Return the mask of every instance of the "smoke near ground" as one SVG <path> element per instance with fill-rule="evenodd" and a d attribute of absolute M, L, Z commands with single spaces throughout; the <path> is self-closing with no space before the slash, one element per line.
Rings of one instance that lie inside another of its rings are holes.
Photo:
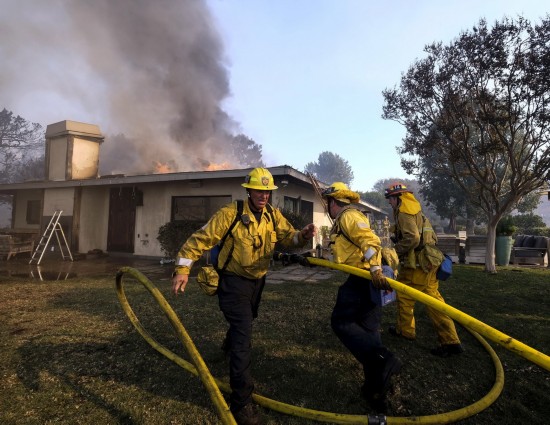
<path fill-rule="evenodd" d="M 221 104 L 230 95 L 229 80 L 222 42 L 205 0 L 47 0 L 2 0 L 0 18 L 0 92 L 7 108 L 27 119 L 45 125 L 64 120 L 82 121 L 99 125 L 106 138 L 101 148 L 100 174 L 150 172 L 160 165 L 167 171 L 192 171 L 204 169 L 210 164 L 231 162 L 236 168 L 239 164 L 226 152 L 227 136 L 239 127 L 222 109 Z"/>

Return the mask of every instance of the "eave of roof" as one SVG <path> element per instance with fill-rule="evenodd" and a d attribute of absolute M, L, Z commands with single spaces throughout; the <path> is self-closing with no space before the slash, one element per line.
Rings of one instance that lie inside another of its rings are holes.
<path fill-rule="evenodd" d="M 18 183 L 4 184 L 0 184 L 0 193 L 11 193 L 16 190 L 31 189 L 63 188 L 93 186 L 126 185 L 132 185 L 146 183 L 166 182 L 209 179 L 244 178 L 252 168 L 245 169 L 220 170 L 212 171 L 199 171 L 155 174 L 139 175 L 106 175 L 98 178 L 74 180 L 52 181 L 47 180 L 39 181 L 29 181 Z M 305 182 L 310 183 L 309 177 L 303 173 L 287 165 L 268 167 L 273 176 L 290 176 Z"/>

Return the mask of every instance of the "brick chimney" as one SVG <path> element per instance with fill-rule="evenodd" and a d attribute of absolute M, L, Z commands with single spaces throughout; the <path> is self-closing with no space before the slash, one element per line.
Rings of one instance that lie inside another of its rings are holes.
<path fill-rule="evenodd" d="M 46 131 L 45 173 L 46 179 L 55 181 L 98 178 L 99 147 L 105 138 L 100 131 L 99 126 L 67 120 L 48 125 Z"/>

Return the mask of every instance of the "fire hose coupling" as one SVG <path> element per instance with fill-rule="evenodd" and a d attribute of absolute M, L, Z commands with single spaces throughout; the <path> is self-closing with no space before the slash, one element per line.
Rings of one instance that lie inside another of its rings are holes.
<path fill-rule="evenodd" d="M 385 415 L 380 414 L 378 415 L 368 415 L 368 424 L 371 425 L 388 425 L 387 418 Z"/>
<path fill-rule="evenodd" d="M 303 266 L 314 267 L 314 265 L 309 263 L 306 257 L 312 257 L 312 255 L 309 251 L 301 254 L 294 254 L 275 251 L 273 255 L 273 260 L 277 261 L 281 261 L 283 266 L 287 266 L 288 265 L 297 263 Z"/>

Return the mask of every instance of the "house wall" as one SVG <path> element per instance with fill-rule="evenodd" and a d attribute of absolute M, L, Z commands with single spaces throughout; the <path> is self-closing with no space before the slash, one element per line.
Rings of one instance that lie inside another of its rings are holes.
<path fill-rule="evenodd" d="M 233 181 L 229 180 L 203 181 L 199 183 L 195 181 L 186 181 L 164 184 L 150 184 L 139 186 L 143 193 L 143 206 L 138 206 L 136 210 L 136 237 L 134 247 L 134 255 L 151 256 L 164 256 L 160 244 L 157 239 L 159 228 L 171 220 L 171 212 L 172 196 L 214 196 L 218 195 L 231 196 L 233 200 L 245 197 L 246 193 L 240 185 L 240 179 Z"/>
<path fill-rule="evenodd" d="M 42 190 L 28 190 L 18 192 L 14 199 L 14 205 L 13 203 L 14 212 L 13 223 L 12 227 L 18 229 L 33 229 L 40 230 L 40 224 L 28 224 L 26 220 L 27 214 L 27 202 L 34 200 L 42 200 Z"/>
<path fill-rule="evenodd" d="M 136 226 L 134 250 L 135 255 L 148 256 L 164 256 L 157 238 L 159 228 L 171 220 L 171 204 L 173 196 L 231 196 L 233 200 L 246 198 L 246 190 L 241 187 L 242 179 L 227 179 L 223 180 L 208 180 L 200 182 L 194 181 L 185 181 L 172 183 L 139 185 L 143 193 L 143 206 L 136 207 Z M 284 195 L 296 198 L 301 196 L 303 200 L 314 202 L 314 223 L 318 226 L 330 224 L 319 201 L 314 198 L 314 191 L 290 185 L 273 191 L 273 206 L 278 207 L 284 206 Z M 320 236 L 315 244 L 321 242 Z"/>
<path fill-rule="evenodd" d="M 73 251 L 84 253 L 94 249 L 100 249 L 106 252 L 109 220 L 109 198 L 110 190 L 117 185 L 103 185 L 101 186 L 76 186 L 69 188 L 53 188 L 18 191 L 14 198 L 15 216 L 13 227 L 44 230 L 37 225 L 26 225 L 26 216 L 27 200 L 43 200 L 42 224 L 45 226 L 55 211 L 63 210 L 61 223 Z M 172 196 L 230 196 L 233 200 L 246 198 L 246 190 L 241 186 L 242 178 L 230 178 L 232 179 L 185 180 L 173 182 L 154 182 L 142 183 L 136 186 L 143 194 L 143 205 L 136 206 L 136 216 L 134 240 L 134 254 L 141 256 L 162 257 L 164 256 L 157 238 L 159 228 L 171 220 Z M 300 198 L 314 204 L 313 221 L 318 228 L 324 225 L 330 226 L 330 222 L 323 209 L 322 205 L 311 187 L 298 186 L 291 183 L 285 187 L 280 185 L 278 190 L 273 191 L 272 205 L 279 208 L 284 206 L 284 197 Z M 320 233 L 314 242 L 314 246 L 321 242 Z M 73 221 L 75 212 L 80 215 Z M 73 238 L 73 229 L 78 232 Z"/>
<path fill-rule="evenodd" d="M 62 216 L 67 217 L 73 215 L 75 189 L 71 187 L 72 188 L 66 188 L 46 189 L 44 195 L 43 216 L 50 217 L 54 214 L 55 211 L 61 210 L 63 211 Z"/>

